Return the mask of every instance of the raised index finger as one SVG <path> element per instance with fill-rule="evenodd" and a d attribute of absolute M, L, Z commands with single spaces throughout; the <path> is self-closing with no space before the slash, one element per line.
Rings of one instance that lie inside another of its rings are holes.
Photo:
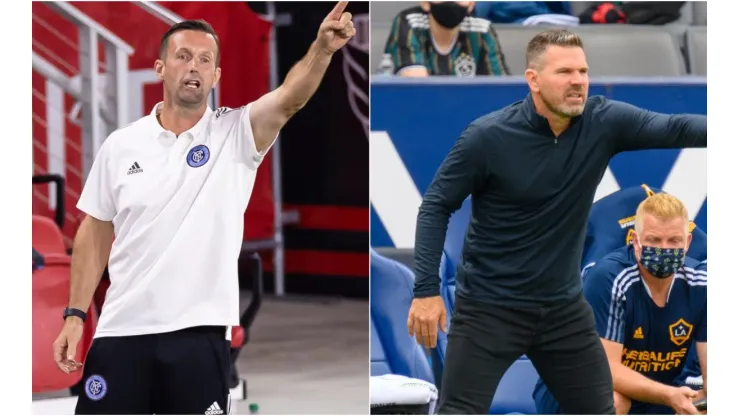
<path fill-rule="evenodd" d="M 332 19 L 333 20 L 339 20 L 348 3 L 348 1 L 339 1 L 335 6 L 328 16 L 328 18 Z"/>

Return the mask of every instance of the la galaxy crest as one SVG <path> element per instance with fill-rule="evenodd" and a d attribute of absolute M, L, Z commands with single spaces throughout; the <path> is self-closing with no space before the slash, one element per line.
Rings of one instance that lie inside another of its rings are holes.
<path fill-rule="evenodd" d="M 681 318 L 669 326 L 669 331 L 670 339 L 675 345 L 680 346 L 690 339 L 693 329 L 693 325 L 688 322 L 682 318 Z"/>
<path fill-rule="evenodd" d="M 476 64 L 474 58 L 471 56 L 463 53 L 456 59 L 454 63 L 456 74 L 463 77 L 471 77 L 476 75 Z"/>

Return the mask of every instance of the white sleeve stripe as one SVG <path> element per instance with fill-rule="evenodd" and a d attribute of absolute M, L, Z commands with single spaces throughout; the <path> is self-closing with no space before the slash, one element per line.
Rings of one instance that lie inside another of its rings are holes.
<path fill-rule="evenodd" d="M 593 266 L 597 263 L 593 262 L 589 264 L 588 264 L 582 269 L 581 274 L 581 275 L 582 280 L 587 270 L 593 267 Z"/>
<path fill-rule="evenodd" d="M 706 281 L 708 277 L 707 274 L 697 273 L 692 273 L 687 271 L 689 270 L 683 270 L 676 273 L 676 276 L 684 276 L 688 279 L 700 281 Z"/>
<path fill-rule="evenodd" d="M 636 270 L 623 277 L 619 290 L 621 296 L 619 300 L 618 320 L 617 332 L 614 336 L 618 342 L 623 343 L 624 341 L 625 319 L 626 311 L 624 307 L 624 303 L 626 300 L 626 294 L 630 286 L 635 283 L 640 281 L 641 278 L 638 270 Z"/>
<path fill-rule="evenodd" d="M 674 278 L 678 279 L 685 280 L 689 286 L 707 286 L 707 280 L 705 279 L 696 279 L 690 278 L 682 274 L 677 273 Z"/>
<path fill-rule="evenodd" d="M 612 340 L 616 339 L 619 324 L 618 317 L 620 313 L 622 298 L 622 290 L 621 286 L 623 280 L 628 280 L 636 272 L 639 276 L 639 271 L 637 271 L 637 265 L 624 269 L 615 279 L 612 285 L 611 299 L 609 313 L 607 320 L 606 338 Z"/>
<path fill-rule="evenodd" d="M 696 273 L 700 274 L 707 275 L 707 271 L 705 270 L 698 270 L 695 268 L 688 267 L 684 265 L 682 269 L 691 273 Z"/>

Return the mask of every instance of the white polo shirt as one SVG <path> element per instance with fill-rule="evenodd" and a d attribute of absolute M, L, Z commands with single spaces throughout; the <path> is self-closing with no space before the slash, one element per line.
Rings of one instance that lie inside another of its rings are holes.
<path fill-rule="evenodd" d="M 115 237 L 109 261 L 110 284 L 95 337 L 137 335 L 168 332 L 200 325 L 237 326 L 239 322 L 238 262 L 243 236 L 243 217 L 253 189 L 257 169 L 269 148 L 260 153 L 256 149 L 249 116 L 252 103 L 239 109 L 222 108 L 215 112 L 209 109 L 195 126 L 178 137 L 162 128 L 156 118 L 161 102 L 145 117 L 112 133 L 103 144 L 94 162 L 77 206 L 82 211 L 95 218 L 114 223 Z"/>

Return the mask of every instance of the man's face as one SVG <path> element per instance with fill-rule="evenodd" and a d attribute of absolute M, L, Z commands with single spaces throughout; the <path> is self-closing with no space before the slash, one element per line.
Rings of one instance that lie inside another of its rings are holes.
<path fill-rule="evenodd" d="M 681 248 L 688 250 L 691 240 L 691 235 L 688 231 L 688 225 L 686 220 L 681 217 L 676 217 L 669 219 L 661 219 L 651 215 L 645 215 L 642 221 L 642 228 L 637 238 L 633 242 L 638 260 L 641 250 L 639 245 L 667 249 Z"/>
<path fill-rule="evenodd" d="M 588 94 L 589 81 L 588 76 L 588 68 L 585 53 L 581 47 L 548 46 L 545 53 L 540 58 L 540 66 L 536 73 L 536 89 L 543 101 L 550 111 L 562 117 L 574 117 L 582 114 Z"/>
<path fill-rule="evenodd" d="M 215 39 L 212 35 L 199 31 L 185 30 L 176 33 L 170 37 L 167 50 L 167 54 L 164 61 L 158 60 L 156 69 L 158 74 L 164 83 L 166 93 L 175 105 L 190 108 L 197 108 L 204 104 L 212 88 L 220 80 L 220 68 L 216 68 L 216 60 L 218 49 Z"/>

